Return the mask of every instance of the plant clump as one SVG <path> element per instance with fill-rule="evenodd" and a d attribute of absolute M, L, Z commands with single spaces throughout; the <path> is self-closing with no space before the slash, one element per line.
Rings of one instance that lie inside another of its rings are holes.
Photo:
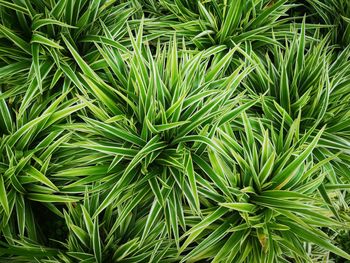
<path fill-rule="evenodd" d="M 86 263 L 133 262 L 345 262 L 350 261 L 350 193 L 350 2 L 343 0 L 291 0 L 217 0 L 211 1 L 91 0 L 0 0 L 0 262 L 82 262 Z"/>

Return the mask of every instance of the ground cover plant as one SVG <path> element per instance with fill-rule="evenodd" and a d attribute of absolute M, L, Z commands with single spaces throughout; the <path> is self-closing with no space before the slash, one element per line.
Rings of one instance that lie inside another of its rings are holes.
<path fill-rule="evenodd" d="M 350 2 L 346 0 L 216 0 L 212 1 L 168 0 L 95 0 L 0 0 L 0 262 L 82 262 L 86 263 L 123 262 L 350 262 Z"/>

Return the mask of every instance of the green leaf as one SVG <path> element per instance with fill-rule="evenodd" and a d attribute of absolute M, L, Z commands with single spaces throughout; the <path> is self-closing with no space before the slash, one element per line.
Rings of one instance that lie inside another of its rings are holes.
<path fill-rule="evenodd" d="M 284 185 L 288 183 L 288 182 L 295 173 L 302 163 L 311 153 L 316 146 L 325 128 L 322 128 L 317 134 L 312 141 L 302 153 L 300 154 L 286 167 L 277 175 L 273 178 L 273 181 L 276 189 L 281 189 Z"/>
<path fill-rule="evenodd" d="M 34 201 L 47 203 L 56 202 L 62 203 L 69 202 L 76 202 L 80 200 L 82 198 L 72 196 L 60 195 L 44 194 L 34 193 L 30 193 L 26 195 L 29 199 Z"/>
<path fill-rule="evenodd" d="M 95 255 L 96 262 L 100 263 L 102 262 L 102 258 L 101 243 L 99 229 L 98 218 L 96 218 L 94 222 L 92 239 L 94 255 Z"/>
<path fill-rule="evenodd" d="M 219 205 L 227 208 L 241 212 L 244 212 L 251 213 L 255 212 L 256 208 L 256 206 L 252 204 L 246 203 L 219 203 Z"/>
<path fill-rule="evenodd" d="M 31 55 L 31 49 L 29 43 L 28 43 L 21 38 L 6 27 L 0 24 L 0 32 L 7 38 L 24 51 L 28 54 Z"/>
<path fill-rule="evenodd" d="M 310 230 L 312 229 L 306 229 L 290 221 L 286 222 L 283 223 L 290 227 L 294 234 L 300 237 L 306 241 L 309 242 L 316 244 L 321 247 L 334 253 L 335 254 L 340 256 L 346 259 L 350 260 L 350 255 L 344 251 L 334 245 L 329 241 L 319 236 L 319 234 L 315 231 Z"/>
<path fill-rule="evenodd" d="M 35 34 L 32 36 L 31 43 L 36 43 L 44 45 L 50 47 L 58 49 L 64 49 L 63 47 L 58 44 L 54 41 L 47 38 L 43 36 L 38 34 Z"/>
<path fill-rule="evenodd" d="M 27 171 L 27 175 L 30 176 L 36 180 L 48 186 L 54 190 L 59 191 L 59 189 L 43 174 L 35 168 L 31 166 Z"/>
<path fill-rule="evenodd" d="M 207 216 L 199 223 L 194 226 L 188 231 L 184 234 L 184 236 L 188 236 L 187 238 L 179 250 L 179 254 L 180 253 L 186 249 L 188 245 L 192 243 L 195 239 L 204 229 L 227 213 L 229 209 L 222 207 L 220 207 L 215 211 L 211 213 Z"/>
<path fill-rule="evenodd" d="M 289 82 L 287 72 L 287 70 L 285 66 L 282 67 L 282 68 L 280 84 L 280 100 L 281 106 L 288 112 L 286 113 L 290 113 L 290 93 Z"/>
<path fill-rule="evenodd" d="M 200 205 L 197 187 L 197 183 L 194 168 L 192 158 L 190 153 L 186 154 L 185 163 L 186 174 L 188 177 L 191 189 L 191 193 L 193 194 L 195 202 L 194 206 L 198 212 L 199 210 L 200 212 Z"/>
<path fill-rule="evenodd" d="M 9 205 L 7 197 L 7 194 L 3 177 L 1 174 L 0 179 L 0 202 L 6 214 L 7 215 L 11 214 L 10 213 Z"/>
<path fill-rule="evenodd" d="M 30 12 L 25 8 L 21 6 L 7 1 L 1 0 L 0 1 L 0 6 L 3 6 L 8 8 L 22 13 L 28 15 L 30 15 Z"/>

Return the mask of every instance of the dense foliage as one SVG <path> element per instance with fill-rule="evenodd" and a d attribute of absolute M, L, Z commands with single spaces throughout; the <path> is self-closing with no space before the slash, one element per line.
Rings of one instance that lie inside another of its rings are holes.
<path fill-rule="evenodd" d="M 0 0 L 0 262 L 81 262 L 85 263 L 122 262 L 344 262 L 350 258 L 350 0 L 215 0 L 211 1 L 171 0 Z"/>

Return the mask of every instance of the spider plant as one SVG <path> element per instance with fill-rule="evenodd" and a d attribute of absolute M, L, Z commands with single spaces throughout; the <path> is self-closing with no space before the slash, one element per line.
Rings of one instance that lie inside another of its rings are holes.
<path fill-rule="evenodd" d="M 343 262 L 350 259 L 349 236 L 350 143 L 349 108 L 350 95 L 349 6 L 345 1 L 315 1 L 257 0 L 241 1 L 97 0 L 61 0 L 0 0 L 0 262 L 60 262 L 153 262 Z"/>

